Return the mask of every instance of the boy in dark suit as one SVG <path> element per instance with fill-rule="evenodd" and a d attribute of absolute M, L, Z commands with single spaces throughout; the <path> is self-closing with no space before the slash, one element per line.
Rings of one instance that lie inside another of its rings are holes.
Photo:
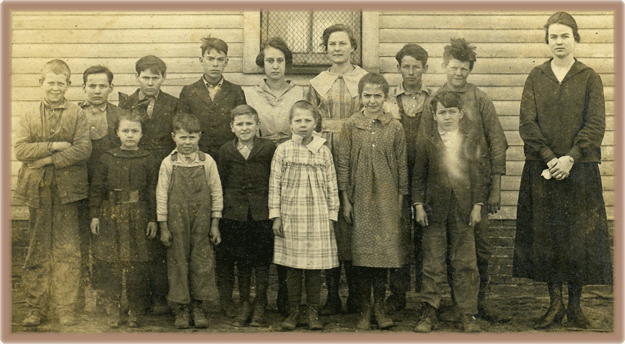
<path fill-rule="evenodd" d="M 449 239 L 450 261 L 452 267 L 454 284 L 452 289 L 460 312 L 460 318 L 464 332 L 479 332 L 480 328 L 473 316 L 477 311 L 477 297 L 479 286 L 479 278 L 475 250 L 474 226 L 481 221 L 481 210 L 487 199 L 488 163 L 487 153 L 479 149 L 479 136 L 472 132 L 473 127 L 466 119 L 461 123 L 464 114 L 461 96 L 453 92 L 442 92 L 435 95 L 430 102 L 433 110 L 434 123 L 423 130 L 424 135 L 417 137 L 412 197 L 415 209 L 415 219 L 423 228 L 422 246 L 423 252 L 422 288 L 421 293 L 425 301 L 423 308 L 423 315 L 415 328 L 415 332 L 430 332 L 437 322 L 436 309 L 440 307 L 441 294 L 440 285 L 446 278 L 445 262 Z"/>
<path fill-rule="evenodd" d="M 151 152 L 155 158 L 161 161 L 170 154 L 175 147 L 171 134 L 173 132 L 172 125 L 173 116 L 178 102 L 177 98 L 161 91 L 161 86 L 166 78 L 166 64 L 158 57 L 150 55 L 143 57 L 136 62 L 136 77 L 140 87 L 130 97 L 119 92 L 119 107 L 129 111 L 138 112 L 143 119 L 143 135 L 139 146 Z M 149 272 L 150 288 L 152 294 L 150 302 L 153 314 L 164 314 L 169 312 L 166 298 L 169 289 L 167 277 L 167 249 L 156 240 L 151 240 L 150 245 L 150 254 L 153 259 Z"/>
<path fill-rule="evenodd" d="M 204 73 L 200 80 L 190 85 L 183 87 L 178 105 L 177 112 L 189 113 L 195 115 L 200 121 L 202 135 L 199 144 L 200 150 L 208 153 L 213 157 L 217 157 L 220 147 L 227 142 L 235 138 L 230 129 L 230 122 L 229 111 L 239 105 L 246 104 L 244 92 L 240 86 L 231 83 L 224 79 L 222 75 L 224 70 L 228 63 L 228 45 L 221 39 L 209 37 L 204 39 L 201 48 L 202 55 L 199 59 L 204 69 Z"/>
<path fill-rule="evenodd" d="M 234 322 L 234 326 L 246 326 L 249 320 L 251 326 L 262 326 L 265 308 L 267 304 L 267 294 L 269 271 L 273 256 L 273 238 L 272 223 L 269 219 L 268 200 L 268 188 L 271 163 L 276 146 L 272 141 L 256 137 L 259 121 L 257 112 L 250 105 L 239 105 L 231 111 L 231 127 L 237 138 L 224 144 L 219 151 L 218 166 L 224 194 L 224 207 L 220 230 L 222 242 L 216 249 L 216 273 L 221 305 L 226 310 L 232 307 L 232 296 L 234 281 L 234 265 L 237 264 L 240 301 L 239 313 Z M 255 271 L 256 295 L 252 308 L 250 301 L 250 284 L 252 267 Z"/>

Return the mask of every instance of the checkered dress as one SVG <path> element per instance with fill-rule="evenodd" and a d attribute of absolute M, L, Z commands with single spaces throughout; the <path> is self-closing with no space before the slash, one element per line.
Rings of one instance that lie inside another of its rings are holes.
<path fill-rule="evenodd" d="M 272 163 L 269 187 L 269 202 L 270 218 L 281 217 L 285 237 L 275 237 L 273 263 L 300 269 L 327 269 L 339 266 L 335 234 L 329 220 L 336 220 L 339 207 L 338 191 L 335 168 L 330 150 L 323 144 L 325 140 L 315 135 L 313 141 L 306 146 L 291 140 L 285 142 L 276 149 Z"/>

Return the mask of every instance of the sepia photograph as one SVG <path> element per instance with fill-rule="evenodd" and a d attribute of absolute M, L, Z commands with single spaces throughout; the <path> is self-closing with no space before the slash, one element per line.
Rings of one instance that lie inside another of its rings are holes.
<path fill-rule="evenodd" d="M 2 3 L 3 110 L 3 294 L 2 341 L 310 341 L 568 341 L 623 342 L 622 126 L 623 100 L 623 2 L 305 2 L 8 2 Z"/>

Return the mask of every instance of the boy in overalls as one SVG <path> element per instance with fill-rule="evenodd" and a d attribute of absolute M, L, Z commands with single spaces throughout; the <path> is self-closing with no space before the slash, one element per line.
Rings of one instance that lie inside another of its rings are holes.
<path fill-rule="evenodd" d="M 191 310 L 195 328 L 208 328 L 208 322 L 202 308 L 202 302 L 210 299 L 210 286 L 213 282 L 214 257 L 212 244 L 217 245 L 221 241 L 218 226 L 222 213 L 223 203 L 222 188 L 215 161 L 206 153 L 199 151 L 198 143 L 201 135 L 199 120 L 191 114 L 182 113 L 174 116 L 172 137 L 176 144 L 176 149 L 164 159 L 161 165 L 156 193 L 157 203 L 157 217 L 161 232 L 161 242 L 168 247 L 167 258 L 169 289 L 167 299 L 176 314 L 175 327 L 179 329 L 189 328 L 189 314 Z"/>

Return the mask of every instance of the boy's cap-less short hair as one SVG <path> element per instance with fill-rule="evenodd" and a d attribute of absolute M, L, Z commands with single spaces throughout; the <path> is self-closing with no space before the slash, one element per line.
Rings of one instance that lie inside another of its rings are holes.
<path fill-rule="evenodd" d="M 470 64 L 469 69 L 472 70 L 476 59 L 475 46 L 471 45 L 463 38 L 451 38 L 451 44 L 444 47 L 444 54 L 443 58 L 445 67 L 451 59 L 455 59 L 464 62 L 469 62 Z"/>
<path fill-rule="evenodd" d="M 419 45 L 415 44 L 405 44 L 402 48 L 396 55 L 395 57 L 399 65 L 401 65 L 403 57 L 408 56 L 415 58 L 417 61 L 421 61 L 423 67 L 427 66 L 428 55 L 427 51 Z"/>
<path fill-rule="evenodd" d="M 139 113 L 133 112 L 123 111 L 122 113 L 115 122 L 114 125 L 114 131 L 117 132 L 119 128 L 119 125 L 122 120 L 125 120 L 133 122 L 139 122 L 141 125 L 142 133 L 144 130 L 144 122 L 142 117 Z"/>
<path fill-rule="evenodd" d="M 141 74 L 142 71 L 148 70 L 153 73 L 158 74 L 162 76 L 166 74 L 166 70 L 167 68 L 165 62 L 159 58 L 153 55 L 149 55 L 141 58 L 135 63 L 136 71 L 137 75 Z"/>
<path fill-rule="evenodd" d="M 228 46 L 226 42 L 218 38 L 216 38 L 208 36 L 202 39 L 203 44 L 201 46 L 201 51 L 202 55 L 200 56 L 203 56 L 208 52 L 213 49 L 221 53 L 224 53 L 227 57 L 228 51 Z"/>
<path fill-rule="evenodd" d="M 112 83 L 114 76 L 112 72 L 106 67 L 101 65 L 96 65 L 88 68 L 83 72 L 83 84 L 86 84 L 88 76 L 90 75 L 99 74 L 106 74 L 109 82 L 109 86 Z"/>
<path fill-rule="evenodd" d="M 41 78 L 40 82 L 44 81 L 47 73 L 53 73 L 59 75 L 66 75 L 68 84 L 70 82 L 71 72 L 69 67 L 67 63 L 59 59 L 54 59 L 45 63 L 41 71 Z"/>
<path fill-rule="evenodd" d="M 328 45 L 328 41 L 331 34 L 337 32 L 344 32 L 348 34 L 353 50 L 357 49 L 357 41 L 351 29 L 343 24 L 335 24 L 325 29 L 322 35 L 322 45 L 327 52 Z"/>
<path fill-rule="evenodd" d="M 246 104 L 242 104 L 237 106 L 230 111 L 230 115 L 231 121 L 229 122 L 233 123 L 236 117 L 239 116 L 248 115 L 252 115 L 255 119 L 256 123 L 260 122 L 259 121 L 259 117 L 257 111 L 251 106 Z"/>
<path fill-rule="evenodd" d="M 548 45 L 549 42 L 548 31 L 550 25 L 555 24 L 559 24 L 567 26 L 572 29 L 575 42 L 579 43 L 581 38 L 579 34 L 577 24 L 574 18 L 569 13 L 565 12 L 556 12 L 549 18 L 547 22 L 544 26 L 545 30 L 545 41 Z"/>
<path fill-rule="evenodd" d="M 386 79 L 382 75 L 375 73 L 368 73 L 360 79 L 358 86 L 358 91 L 359 97 L 362 93 L 366 84 L 378 85 L 382 87 L 385 96 L 388 96 L 389 90 L 389 85 Z"/>
<path fill-rule="evenodd" d="M 191 114 L 187 113 L 179 113 L 173 117 L 173 131 L 174 133 L 179 130 L 184 130 L 190 133 L 196 133 L 201 132 L 200 122 L 197 117 Z"/>
<path fill-rule="evenodd" d="M 291 122 L 293 118 L 294 112 L 297 109 L 305 110 L 310 111 L 313 115 L 313 117 L 318 124 L 320 124 L 321 120 L 321 115 L 319 111 L 316 106 L 315 106 L 310 102 L 306 100 L 300 100 L 296 102 L 295 102 L 291 108 L 289 112 L 289 122 Z"/>
<path fill-rule="evenodd" d="M 450 91 L 445 91 L 435 94 L 430 103 L 433 110 L 434 116 L 438 108 L 437 107 L 438 102 L 446 108 L 458 108 L 458 110 L 463 110 L 463 103 L 462 99 L 458 93 Z"/>
<path fill-rule="evenodd" d="M 257 56 L 255 61 L 256 65 L 262 68 L 264 67 L 264 49 L 271 47 L 281 51 L 285 57 L 285 65 L 288 66 L 292 65 L 293 56 L 291 51 L 286 44 L 281 38 L 277 37 L 273 37 L 268 40 L 262 47 L 259 54 Z"/>

